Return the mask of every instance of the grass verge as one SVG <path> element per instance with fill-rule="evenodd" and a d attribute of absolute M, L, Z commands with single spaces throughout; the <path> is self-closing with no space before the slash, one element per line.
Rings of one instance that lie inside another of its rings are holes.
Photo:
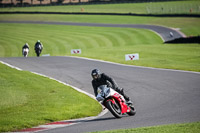
<path fill-rule="evenodd" d="M 146 127 L 142 128 L 124 129 L 118 130 L 104 131 L 92 132 L 95 133 L 199 133 L 200 131 L 200 122 L 196 122 L 192 123 L 178 124 L 163 125 L 161 126 Z"/>
<path fill-rule="evenodd" d="M 70 87 L 64 85 L 53 80 L 47 79 L 49 78 L 39 76 L 26 71 L 19 71 L 15 69 L 9 67 L 0 63 L 0 68 L 1 72 L 0 73 L 0 132 L 14 131 L 19 129 L 28 128 L 38 125 L 46 123 L 55 121 L 62 120 L 92 116 L 96 116 L 101 111 L 101 107 L 96 100 L 92 99 L 88 96 L 78 92 Z"/>

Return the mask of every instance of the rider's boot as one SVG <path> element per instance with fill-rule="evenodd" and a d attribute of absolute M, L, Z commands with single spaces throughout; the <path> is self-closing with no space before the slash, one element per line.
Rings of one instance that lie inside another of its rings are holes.
<path fill-rule="evenodd" d="M 133 103 L 128 96 L 124 95 L 125 101 L 126 99 L 126 104 L 128 105 L 132 105 Z"/>
<path fill-rule="evenodd" d="M 122 95 L 123 95 L 126 101 L 127 106 L 128 105 L 132 105 L 133 103 L 128 96 L 124 93 L 124 89 L 122 88 L 118 89 L 120 88 L 117 88 L 118 92 Z"/>

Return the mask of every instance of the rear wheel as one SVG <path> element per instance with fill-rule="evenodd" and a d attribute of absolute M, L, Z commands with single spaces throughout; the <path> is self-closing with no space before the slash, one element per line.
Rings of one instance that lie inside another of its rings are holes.
<path fill-rule="evenodd" d="M 114 105 L 112 102 L 113 101 L 107 101 L 106 104 L 106 106 L 111 113 L 117 118 L 121 118 L 122 116 L 120 105 L 119 105 L 116 101 Z"/>

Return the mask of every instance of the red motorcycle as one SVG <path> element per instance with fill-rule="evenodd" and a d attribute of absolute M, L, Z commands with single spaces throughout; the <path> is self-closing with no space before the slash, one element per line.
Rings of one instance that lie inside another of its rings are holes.
<path fill-rule="evenodd" d="M 123 116 L 121 115 L 127 114 L 131 116 L 135 115 L 136 114 L 136 110 L 132 104 L 127 104 L 126 101 L 122 95 L 117 92 L 113 89 L 109 87 L 106 85 L 102 85 L 100 86 L 99 86 L 97 91 L 98 93 L 96 98 L 99 102 L 103 102 L 102 103 L 116 118 L 120 118 Z"/>

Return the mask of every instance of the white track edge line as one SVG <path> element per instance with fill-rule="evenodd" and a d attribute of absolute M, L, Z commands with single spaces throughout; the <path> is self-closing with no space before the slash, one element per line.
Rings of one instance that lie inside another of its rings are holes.
<path fill-rule="evenodd" d="M 147 67 L 143 66 L 139 66 L 124 64 L 116 63 L 114 62 L 101 60 L 95 59 L 90 58 L 86 57 L 70 56 L 61 56 L 63 57 L 67 57 L 76 58 L 88 60 L 93 61 L 101 62 L 105 63 L 118 65 L 123 66 L 129 67 L 142 68 L 146 69 L 161 70 L 165 71 L 180 72 L 189 73 L 200 74 L 200 72 L 191 71 L 181 70 L 171 69 L 159 68 Z"/>

